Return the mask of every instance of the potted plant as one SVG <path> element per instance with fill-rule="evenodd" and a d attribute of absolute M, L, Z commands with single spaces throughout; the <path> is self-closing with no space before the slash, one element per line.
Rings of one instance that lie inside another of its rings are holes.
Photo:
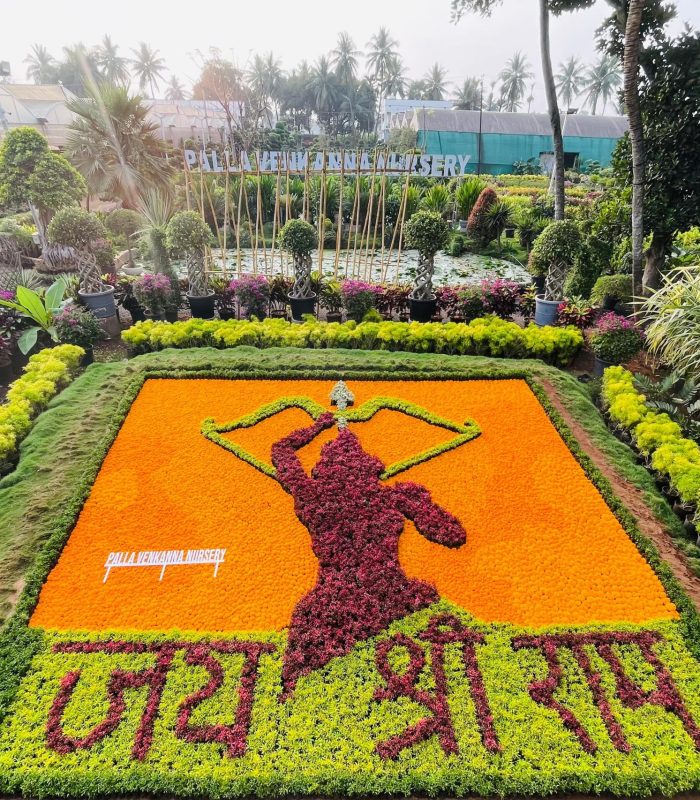
<path fill-rule="evenodd" d="M 483 291 L 480 286 L 470 285 L 462 288 L 459 292 L 459 304 L 458 308 L 461 316 L 466 324 L 477 318 L 483 317 L 487 312 L 485 307 Z"/>
<path fill-rule="evenodd" d="M 600 317 L 595 326 L 590 332 L 588 338 L 590 345 L 595 357 L 594 374 L 600 377 L 608 366 L 625 363 L 637 355 L 644 345 L 644 333 L 629 319 L 611 312 L 607 312 Z"/>
<path fill-rule="evenodd" d="M 211 231 L 199 215 L 192 211 L 182 211 L 173 215 L 166 228 L 166 243 L 169 251 L 175 255 L 180 255 L 186 259 L 189 289 L 186 294 L 189 303 L 192 316 L 205 319 L 213 319 L 215 310 L 215 294 L 211 289 L 205 267 L 205 257 L 206 249 L 211 241 Z"/>
<path fill-rule="evenodd" d="M 566 220 L 552 222 L 536 240 L 529 257 L 528 266 L 531 273 L 535 276 L 544 276 L 545 280 L 544 292 L 536 297 L 535 323 L 540 326 L 555 324 L 559 307 L 564 299 L 564 285 L 570 270 L 574 268 L 581 254 L 583 243 L 579 229 L 573 222 Z"/>
<path fill-rule="evenodd" d="M 237 313 L 237 305 L 236 296 L 230 281 L 222 277 L 216 277 L 211 280 L 210 284 L 215 294 L 215 305 L 219 318 L 223 320 L 227 320 L 235 318 Z"/>
<path fill-rule="evenodd" d="M 150 317 L 157 320 L 165 320 L 165 314 L 169 299 L 172 294 L 172 283 L 167 275 L 160 273 L 146 273 L 135 280 L 133 284 L 134 294 L 139 303 Z"/>
<path fill-rule="evenodd" d="M 358 322 L 362 321 L 366 313 L 372 309 L 376 309 L 377 303 L 382 293 L 382 287 L 378 285 L 358 280 L 343 280 L 340 286 L 343 303 L 348 319 Z"/>
<path fill-rule="evenodd" d="M 285 318 L 287 314 L 287 310 L 288 298 L 293 286 L 293 280 L 277 273 L 270 281 L 270 316 L 278 318 Z"/>
<path fill-rule="evenodd" d="M 230 282 L 230 287 L 238 301 L 240 307 L 245 309 L 246 318 L 255 317 L 260 320 L 266 318 L 270 297 L 270 289 L 268 280 L 264 275 L 256 274 L 245 274 Z"/>
<path fill-rule="evenodd" d="M 322 285 L 320 297 L 320 305 L 326 312 L 326 322 L 340 322 L 342 318 L 343 296 L 341 291 L 340 284 L 336 281 L 331 280 L 326 282 Z"/>
<path fill-rule="evenodd" d="M 33 349 L 40 337 L 45 345 L 58 341 L 56 330 L 54 326 L 54 317 L 60 309 L 65 290 L 65 283 L 63 279 L 58 279 L 42 294 L 23 286 L 17 286 L 16 293 L 13 300 L 0 298 L 0 306 L 14 310 L 31 323 L 20 335 L 18 341 L 18 349 L 25 355 Z"/>
<path fill-rule="evenodd" d="M 434 255 L 444 247 L 449 237 L 449 225 L 438 212 L 420 211 L 413 215 L 404 227 L 404 236 L 407 247 L 418 250 L 419 256 L 413 290 L 410 297 L 410 316 L 413 321 L 427 322 L 432 318 L 436 309 L 436 298 L 433 291 L 434 263 Z"/>
<path fill-rule="evenodd" d="M 115 292 L 115 296 L 117 299 L 117 307 L 121 306 L 130 314 L 133 323 L 146 320 L 144 310 L 134 295 L 133 286 L 135 279 L 133 276 L 121 275 L 116 279 Z"/>
<path fill-rule="evenodd" d="M 279 236 L 280 247 L 292 254 L 294 265 L 295 277 L 293 286 L 289 296 L 289 300 L 292 311 L 292 321 L 301 322 L 305 314 L 314 314 L 317 297 L 312 290 L 311 283 L 311 270 L 312 264 L 311 253 L 316 245 L 316 230 L 311 224 L 301 219 L 292 219 L 287 221 L 280 231 Z"/>
<path fill-rule="evenodd" d="M 85 308 L 72 304 L 67 304 L 54 316 L 54 322 L 59 342 L 78 345 L 86 351 L 82 361 L 84 367 L 94 362 L 94 344 L 103 338 L 105 334 L 98 320 L 94 314 Z"/>
<path fill-rule="evenodd" d="M 6 385 L 10 383 L 13 377 L 13 372 L 11 354 L 11 340 L 0 334 L 0 385 Z"/>
<path fill-rule="evenodd" d="M 597 312 L 588 301 L 580 297 L 573 297 L 561 303 L 558 310 L 557 324 L 561 326 L 574 326 L 582 330 L 590 327 Z"/>
<path fill-rule="evenodd" d="M 592 304 L 606 311 L 613 311 L 619 303 L 629 303 L 632 299 L 633 292 L 631 275 L 616 274 L 614 275 L 605 275 L 598 278 L 592 289 L 590 298 Z"/>

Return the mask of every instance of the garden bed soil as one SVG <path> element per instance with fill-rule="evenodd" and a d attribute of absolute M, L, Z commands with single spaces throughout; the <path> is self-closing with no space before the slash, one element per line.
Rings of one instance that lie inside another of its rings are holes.
<path fill-rule="evenodd" d="M 557 411 L 562 417 L 583 449 L 611 484 L 615 493 L 629 511 L 633 514 L 642 533 L 654 543 L 662 558 L 671 568 L 675 576 L 694 603 L 700 610 L 700 580 L 693 572 L 664 526 L 657 518 L 648 506 L 641 491 L 630 483 L 624 480 L 610 464 L 603 452 L 599 449 L 585 429 L 574 417 L 559 396 L 554 386 L 547 379 L 542 379 L 542 383 Z"/>

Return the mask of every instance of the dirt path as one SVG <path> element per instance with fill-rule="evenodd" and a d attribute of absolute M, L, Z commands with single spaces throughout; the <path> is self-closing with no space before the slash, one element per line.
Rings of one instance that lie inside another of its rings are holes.
<path fill-rule="evenodd" d="M 612 485 L 617 496 L 634 516 L 641 532 L 654 543 L 662 558 L 670 567 L 687 594 L 693 601 L 696 607 L 700 610 L 700 580 L 689 567 L 684 556 L 664 527 L 647 505 L 642 492 L 619 476 L 604 454 L 593 441 L 585 430 L 572 416 L 570 412 L 562 401 L 553 385 L 544 379 L 542 383 L 552 403 L 573 433 L 582 448 Z"/>

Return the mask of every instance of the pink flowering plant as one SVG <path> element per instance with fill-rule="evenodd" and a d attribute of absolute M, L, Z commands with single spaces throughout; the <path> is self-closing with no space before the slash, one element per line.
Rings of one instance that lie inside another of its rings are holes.
<path fill-rule="evenodd" d="M 138 278 L 133 285 L 133 291 L 139 303 L 154 317 L 158 317 L 164 314 L 166 307 L 170 305 L 170 301 L 173 290 L 170 278 L 163 273 L 146 273 Z"/>
<path fill-rule="evenodd" d="M 492 313 L 504 319 L 511 318 L 517 310 L 520 297 L 520 287 L 516 282 L 499 278 L 492 281 L 485 280 L 481 282 L 482 296 L 486 313 Z"/>
<path fill-rule="evenodd" d="M 344 280 L 341 284 L 341 291 L 343 302 L 348 318 L 360 322 L 366 313 L 371 309 L 375 309 L 382 294 L 382 286 L 358 280 Z"/>
<path fill-rule="evenodd" d="M 230 282 L 229 287 L 237 298 L 241 308 L 245 308 L 246 318 L 254 316 L 262 320 L 267 314 L 270 298 L 270 283 L 265 276 L 257 274 L 246 274 Z"/>
<path fill-rule="evenodd" d="M 61 309 L 54 317 L 54 322 L 59 342 L 66 344 L 74 344 L 85 348 L 91 347 L 98 341 L 104 338 L 104 332 L 98 320 L 93 313 L 81 306 L 69 304 Z"/>
<path fill-rule="evenodd" d="M 614 364 L 622 364 L 636 356 L 642 348 L 645 340 L 644 334 L 630 319 L 609 311 L 601 316 L 593 329 L 589 333 L 589 343 L 595 355 L 601 360 Z"/>

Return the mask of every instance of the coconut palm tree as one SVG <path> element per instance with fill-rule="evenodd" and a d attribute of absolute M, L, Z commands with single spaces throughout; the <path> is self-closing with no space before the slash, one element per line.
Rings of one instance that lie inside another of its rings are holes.
<path fill-rule="evenodd" d="M 68 157 L 85 178 L 92 193 L 120 198 L 127 206 L 135 207 L 143 190 L 149 186 L 168 191 L 172 168 L 165 159 L 165 145 L 158 135 L 159 124 L 148 120 L 148 107 L 140 96 L 131 96 L 125 87 L 105 84 L 99 87 L 93 86 L 86 89 L 87 97 L 70 100 L 66 108 L 76 116 L 70 127 L 66 147 Z"/>
<path fill-rule="evenodd" d="M 356 49 L 354 41 L 347 32 L 341 32 L 338 37 L 338 41 L 336 47 L 331 54 L 332 58 L 331 63 L 335 70 L 337 77 L 342 83 L 349 84 L 356 76 L 358 65 L 358 57 L 362 54 L 360 50 Z"/>
<path fill-rule="evenodd" d="M 558 96 L 565 110 L 571 108 L 574 102 L 581 92 L 585 83 L 585 77 L 583 73 L 583 65 L 577 57 L 571 56 L 568 60 L 559 64 L 559 69 L 555 76 L 555 80 Z"/>
<path fill-rule="evenodd" d="M 455 101 L 455 108 L 462 110 L 478 110 L 481 104 L 481 97 L 482 89 L 480 77 L 467 77 L 457 91 Z"/>
<path fill-rule="evenodd" d="M 382 100 L 387 96 L 387 78 L 395 66 L 395 62 L 398 57 L 397 48 L 398 42 L 392 38 L 388 30 L 384 27 L 380 27 L 379 31 L 371 37 L 367 45 L 369 49 L 367 53 L 366 65 L 370 78 L 377 89 L 377 112 L 379 112 Z M 377 113 L 377 123 L 379 119 L 379 113 Z"/>
<path fill-rule="evenodd" d="M 163 74 L 166 68 L 164 60 L 160 57 L 158 49 L 152 49 L 146 42 L 140 42 L 138 48 L 132 51 L 134 57 L 131 61 L 132 70 L 138 81 L 140 90 L 144 92 L 146 88 L 150 88 L 152 98 L 155 98 L 155 89 L 158 84 L 163 78 Z"/>
<path fill-rule="evenodd" d="M 320 121 L 325 121 L 326 125 L 330 127 L 331 119 L 339 97 L 339 91 L 338 82 L 328 57 L 324 55 L 319 58 L 313 69 L 309 86 L 314 102 L 315 109 Z"/>
<path fill-rule="evenodd" d="M 387 71 L 385 85 L 385 92 L 386 96 L 393 95 L 404 97 L 406 88 L 405 67 L 402 59 L 398 54 L 393 58 L 389 60 Z"/>
<path fill-rule="evenodd" d="M 24 60 L 27 65 L 26 76 L 37 84 L 51 83 L 55 81 L 56 69 L 57 64 L 53 56 L 50 54 L 45 46 L 40 44 L 34 44 L 31 48 L 30 52 Z"/>
<path fill-rule="evenodd" d="M 442 100 L 446 90 L 446 80 L 447 70 L 443 68 L 437 61 L 424 76 L 423 81 L 425 86 L 423 99 L 428 100 Z"/>
<path fill-rule="evenodd" d="M 118 45 L 114 44 L 109 35 L 105 35 L 102 40 L 101 44 L 96 47 L 94 55 L 97 64 L 106 80 L 111 83 L 124 85 L 128 84 L 130 77 L 128 67 L 128 59 L 118 55 Z"/>
<path fill-rule="evenodd" d="M 170 101 L 174 101 L 185 100 L 187 93 L 177 77 L 173 75 L 167 85 L 165 94 L 165 98 Z"/>
<path fill-rule="evenodd" d="M 270 52 L 264 56 L 256 53 L 246 74 L 248 89 L 252 96 L 257 113 L 258 118 L 270 113 L 274 107 L 276 117 L 279 117 L 280 92 L 283 75 L 280 61 Z"/>
<path fill-rule="evenodd" d="M 596 115 L 598 103 L 602 98 L 603 104 L 603 114 L 615 91 L 623 81 L 620 70 L 620 63 L 617 57 L 605 53 L 597 62 L 590 67 L 587 73 L 584 88 L 587 92 L 586 103 L 591 110 L 591 115 Z"/>
<path fill-rule="evenodd" d="M 525 56 L 519 50 L 507 62 L 505 68 L 498 74 L 501 81 L 501 96 L 503 100 L 504 109 L 509 112 L 517 111 L 526 92 L 526 82 L 534 77 L 530 64 Z"/>

